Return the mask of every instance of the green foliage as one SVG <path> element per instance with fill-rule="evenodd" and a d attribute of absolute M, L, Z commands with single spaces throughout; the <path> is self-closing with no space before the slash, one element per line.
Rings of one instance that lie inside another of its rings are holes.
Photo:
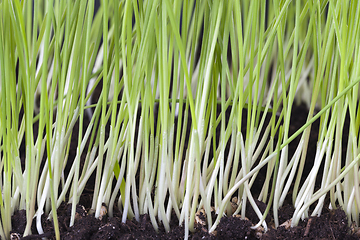
<path fill-rule="evenodd" d="M 91 212 L 99 217 L 102 203 L 108 204 L 110 217 L 116 204 L 123 212 L 122 221 L 148 213 L 155 230 L 160 220 L 168 232 L 172 209 L 185 228 L 185 238 L 194 228 L 195 213 L 203 207 L 206 213 L 209 232 L 214 231 L 222 216 L 240 213 L 245 218 L 246 204 L 250 203 L 260 220 L 257 226 L 267 227 L 264 219 L 272 206 L 276 226 L 280 225 L 277 212 L 292 186 L 294 213 L 292 224 L 296 225 L 300 218 L 321 213 L 326 193 L 330 195 L 331 207 L 342 206 L 351 221 L 359 222 L 360 197 L 359 184 L 359 136 L 360 117 L 358 103 L 360 56 L 359 6 L 357 1 L 222 1 L 142 0 L 114 1 L 103 0 L 96 12 L 93 1 L 32 1 L 0 1 L 0 209 L 1 213 L 0 236 L 8 240 L 11 227 L 11 216 L 17 208 L 26 210 L 27 222 L 24 236 L 31 234 L 32 219 L 36 218 L 38 233 L 42 233 L 41 214 L 48 214 L 54 221 L 56 239 L 60 239 L 56 210 L 62 202 L 77 203 L 90 176 L 96 174 Z M 310 174 L 303 176 L 311 125 L 317 119 L 321 119 L 316 156 Z M 291 110 L 299 102 L 305 102 L 309 108 L 307 123 L 294 134 L 289 135 Z M 342 159 L 342 137 L 346 112 L 350 115 L 350 132 L 346 149 L 346 159 Z M 260 169 L 265 167 L 267 175 L 259 196 L 253 196 L 252 188 Z M 78 135 L 75 159 L 69 159 L 71 135 Z M 294 156 L 289 156 L 288 145 L 297 135 L 301 138 Z M 323 172 L 321 189 L 314 191 L 315 180 L 321 167 Z M 255 203 L 255 197 L 269 205 L 263 214 Z M 96 88 L 102 88 L 96 104 L 90 105 Z M 212 206 L 219 215 L 214 223 L 211 218 Z M 230 202 L 237 195 L 237 208 L 233 211 Z M 74 225 L 75 207 L 73 203 L 70 226 Z M 310 204 L 317 202 L 313 212 L 309 213 Z M 25 142 L 25 152 L 20 152 L 21 142 Z M 64 176 L 65 166 L 69 166 L 70 172 Z M 83 124 L 89 116 L 90 124 Z M 73 130 L 78 121 L 78 131 Z"/>

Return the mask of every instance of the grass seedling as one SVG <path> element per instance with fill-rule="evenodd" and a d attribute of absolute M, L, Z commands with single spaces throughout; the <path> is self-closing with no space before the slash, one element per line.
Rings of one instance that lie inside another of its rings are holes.
<path fill-rule="evenodd" d="M 303 218 L 321 214 L 327 196 L 330 201 L 329 208 L 343 207 L 350 221 L 357 224 L 360 205 L 358 131 L 360 124 L 358 100 L 360 59 L 359 30 L 359 7 L 357 2 L 323 1 L 198 1 L 166 0 L 36 1 L 0 1 L 0 209 L 1 213 L 0 232 L 1 239 L 10 239 L 11 217 L 16 210 L 25 210 L 27 222 L 23 236 L 31 235 L 31 222 L 35 218 L 37 233 L 44 233 L 41 218 L 43 214 L 53 221 L 56 239 L 60 239 L 57 209 L 62 202 L 71 203 L 70 227 L 76 224 L 76 207 L 90 179 L 94 178 L 92 203 L 88 212 L 98 218 L 103 216 L 103 204 L 107 205 L 109 216 L 113 216 L 117 206 L 122 212 L 122 222 L 134 218 L 139 221 L 141 214 L 149 214 L 154 229 L 158 231 L 160 223 L 169 232 L 173 214 L 185 227 L 185 239 L 195 228 L 195 218 L 198 211 L 204 208 L 208 231 L 213 234 L 222 216 L 239 214 L 245 219 L 247 207 L 252 207 L 260 220 L 253 228 L 262 225 L 265 232 L 269 227 L 264 220 L 272 208 L 275 227 L 279 226 L 278 211 L 291 191 L 295 210 L 292 221 L 293 227 Z M 293 107 L 299 102 L 305 102 L 309 109 L 306 123 L 293 134 L 291 130 Z M 309 174 L 305 176 L 311 127 L 316 120 L 320 122 L 315 157 Z M 254 190 L 262 168 L 266 168 L 265 181 L 256 194 Z M 297 136 L 299 141 L 292 156 L 289 152 L 290 145 Z M 257 206 L 256 199 L 268 204 L 265 213 Z M 350 130 L 347 139 L 342 136 L 347 126 Z M 214 210 L 218 215 L 215 221 L 210 216 Z"/>

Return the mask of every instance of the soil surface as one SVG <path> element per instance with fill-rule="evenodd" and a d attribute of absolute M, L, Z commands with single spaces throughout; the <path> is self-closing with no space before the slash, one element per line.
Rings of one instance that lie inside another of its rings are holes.
<path fill-rule="evenodd" d="M 280 223 L 285 223 L 276 229 L 272 227 L 273 223 L 272 214 L 270 212 L 266 221 L 270 229 L 266 233 L 250 228 L 257 223 L 258 219 L 253 209 L 247 209 L 246 215 L 247 219 L 242 219 L 238 216 L 226 217 L 222 218 L 214 234 L 209 234 L 207 226 L 199 224 L 196 225 L 195 232 L 190 232 L 189 239 L 359 239 L 360 234 L 358 234 L 348 226 L 348 221 L 344 212 L 340 209 L 331 210 L 324 208 L 320 217 L 312 217 L 300 222 L 297 227 L 290 228 L 288 223 L 293 215 L 294 209 L 291 203 L 291 191 L 289 191 L 288 197 L 283 205 L 279 210 L 279 217 Z M 176 216 L 172 217 L 170 232 L 166 232 L 163 226 L 159 225 L 159 231 L 155 232 L 148 215 L 142 215 L 138 221 L 134 219 L 128 220 L 124 223 L 121 222 L 122 212 L 116 209 L 113 217 L 108 217 L 105 205 L 101 220 L 94 217 L 94 214 L 89 214 L 86 212 L 90 209 L 92 198 L 92 191 L 87 189 L 93 189 L 89 180 L 89 184 L 81 196 L 74 225 L 69 228 L 71 205 L 63 203 L 58 210 L 58 217 L 61 234 L 61 239 L 133 239 L 184 239 L 184 227 L 180 226 Z M 12 239 L 40 239 L 45 237 L 48 239 L 55 239 L 52 221 L 43 216 L 42 220 L 45 234 L 37 234 L 34 220 L 32 229 L 33 235 L 22 237 L 26 223 L 26 214 L 24 210 L 20 210 L 15 212 L 12 218 Z M 311 171 L 312 163 L 315 154 L 319 121 L 316 121 L 312 126 L 312 133 L 310 137 L 307 161 L 305 164 L 304 175 Z M 305 123 L 307 115 L 307 108 L 303 104 L 294 108 L 292 113 L 290 134 L 294 132 Z M 290 157 L 294 152 L 299 139 L 295 139 L 290 145 L 289 150 Z M 256 202 L 262 211 L 266 208 L 265 204 L 261 202 Z M 345 146 L 348 132 L 345 127 L 343 142 Z M 265 179 L 264 175 L 267 171 L 260 171 L 258 178 Z M 77 138 L 73 137 L 72 141 L 77 145 Z M 252 189 L 258 189 L 255 184 Z M 200 220 L 204 215 L 200 214 Z M 78 130 L 74 128 L 74 133 Z M 217 216 L 213 214 L 214 219 Z"/>

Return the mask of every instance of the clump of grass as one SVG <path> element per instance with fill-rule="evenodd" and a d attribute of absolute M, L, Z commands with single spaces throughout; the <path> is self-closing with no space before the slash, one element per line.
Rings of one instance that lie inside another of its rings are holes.
<path fill-rule="evenodd" d="M 18 209 L 26 209 L 27 223 L 24 236 L 31 234 L 32 219 L 36 218 L 37 233 L 43 233 L 40 216 L 45 213 L 53 220 L 57 240 L 60 236 L 55 209 L 64 201 L 72 203 L 70 226 L 74 225 L 75 207 L 90 176 L 95 173 L 94 195 L 91 210 L 99 217 L 102 203 L 109 205 L 109 215 L 113 216 L 114 204 L 123 211 L 123 223 L 129 218 L 139 219 L 140 214 L 148 213 L 154 227 L 157 231 L 160 221 L 169 232 L 172 210 L 185 228 L 185 237 L 194 229 L 195 212 L 204 207 L 209 231 L 213 232 L 224 214 L 240 214 L 244 218 L 246 206 L 249 202 L 261 221 L 254 227 L 262 226 L 267 230 L 265 218 L 272 206 L 276 226 L 280 225 L 277 213 L 292 185 L 294 212 L 292 224 L 296 225 L 300 219 L 309 216 L 309 206 L 317 201 L 317 206 L 311 215 L 320 215 L 325 197 L 329 193 L 332 208 L 343 206 L 350 220 L 358 223 L 358 210 L 360 206 L 358 152 L 359 109 L 357 104 L 359 87 L 359 7 L 357 2 L 324 1 L 320 2 L 302 1 L 241 2 L 237 1 L 102 1 L 98 11 L 94 9 L 94 1 L 7 1 L 0 2 L 0 105 L 2 110 L 0 116 L 0 185 L 1 237 L 8 240 L 11 227 L 11 215 Z M 321 118 L 316 156 L 310 174 L 301 183 L 312 122 Z M 294 134 L 289 134 L 291 111 L 294 103 L 305 100 L 309 108 L 307 123 Z M 342 161 L 342 136 L 346 112 L 350 115 L 350 132 L 346 149 L 346 159 Z M 252 188 L 260 169 L 265 167 L 267 174 L 260 195 L 254 196 Z M 79 135 L 75 159 L 69 159 L 71 134 Z M 294 155 L 289 157 L 288 145 L 298 135 L 300 140 Z M 102 87 L 97 104 L 91 105 L 92 93 L 100 83 Z M 315 180 L 321 167 L 323 174 L 320 190 L 315 191 Z M 230 199 L 237 193 L 237 210 L 231 211 Z M 262 213 L 255 202 L 255 198 L 269 205 Z M 219 217 L 213 222 L 211 216 L 213 206 Z M 20 154 L 25 154 L 25 169 L 21 167 Z M 25 142 L 25 153 L 19 152 L 21 142 Z M 75 123 L 79 122 L 79 132 L 73 132 Z M 64 172 L 67 164 L 71 168 L 66 178 Z M 91 122 L 84 126 L 84 119 L 89 116 Z M 38 134 L 34 134 L 34 124 L 38 125 Z M 47 162 L 40 168 L 43 158 Z M 83 155 L 85 159 L 79 167 Z"/>

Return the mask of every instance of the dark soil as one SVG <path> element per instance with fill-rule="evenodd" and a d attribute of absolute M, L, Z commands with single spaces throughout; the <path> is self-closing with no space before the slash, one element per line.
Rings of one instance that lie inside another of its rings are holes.
<path fill-rule="evenodd" d="M 207 226 L 197 225 L 195 232 L 190 233 L 189 239 L 300 239 L 359 239 L 358 235 L 348 225 L 348 221 L 345 213 L 340 209 L 333 210 L 323 209 L 321 217 L 312 217 L 303 221 L 296 227 L 291 228 L 283 225 L 276 229 L 272 228 L 273 219 L 271 219 L 271 212 L 266 220 L 270 229 L 265 233 L 253 229 L 250 227 L 257 223 L 258 219 L 253 209 L 247 209 L 246 220 L 236 216 L 222 218 L 214 234 L 209 235 Z M 105 213 L 101 220 L 95 218 L 93 214 L 87 214 L 86 210 L 90 209 L 92 198 L 92 194 L 91 190 L 85 190 L 82 195 L 77 210 L 76 220 L 74 226 L 69 227 L 71 206 L 64 203 L 58 208 L 58 217 L 61 235 L 61 239 L 144 239 L 184 239 L 184 227 L 180 226 L 176 216 L 172 217 L 170 232 L 166 232 L 163 226 L 159 225 L 159 231 L 155 232 L 148 215 L 141 215 L 139 221 L 133 220 L 127 220 L 125 224 L 121 222 L 122 213 L 119 210 L 115 211 L 114 216 L 109 218 Z M 52 221 L 48 220 L 46 216 L 42 217 L 45 234 L 38 235 L 36 229 L 34 221 L 32 230 L 33 235 L 28 236 L 21 238 L 25 228 L 26 222 L 26 214 L 24 210 L 16 211 L 12 218 L 12 233 L 13 239 L 40 239 L 45 237 L 49 239 L 55 239 Z M 312 160 L 315 156 L 319 120 L 312 125 L 312 133 L 310 137 L 307 161 L 305 164 L 304 175 L 310 171 L 312 166 Z M 291 120 L 291 125 L 290 134 L 294 132 L 305 123 L 307 115 L 307 108 L 302 105 L 294 108 Z M 279 211 L 279 218 L 281 224 L 291 219 L 294 211 L 291 202 L 291 191 L 289 191 L 288 197 Z M 295 139 L 290 146 L 289 152 L 290 157 L 294 152 L 299 139 Z M 263 203 L 258 201 L 259 208 L 264 211 L 267 206 Z M 261 179 L 261 174 L 265 171 L 260 171 L 258 178 Z M 344 140 L 348 133 L 344 130 Z M 75 146 L 78 140 L 74 137 Z M 93 189 L 89 185 L 86 189 Z M 254 185 L 252 189 L 258 189 Z"/>
<path fill-rule="evenodd" d="M 223 217 L 220 222 L 214 235 L 210 235 L 204 227 L 198 226 L 195 232 L 189 234 L 189 239 L 264 239 L 264 240 L 277 239 L 359 239 L 348 227 L 346 215 L 340 208 L 335 210 L 326 211 L 319 217 L 313 217 L 300 222 L 298 226 L 293 228 L 289 228 L 282 226 L 276 229 L 270 228 L 270 230 L 264 234 L 251 229 L 252 222 L 248 220 L 244 220 L 239 217 Z M 129 220 L 125 223 L 121 223 L 121 215 L 118 211 L 113 218 L 104 216 L 101 220 L 97 219 L 92 215 L 87 215 L 85 210 L 79 206 L 77 210 L 77 219 L 73 227 L 69 227 L 71 205 L 67 205 L 63 204 L 59 209 L 58 213 L 61 235 L 61 239 L 77 240 L 98 239 L 140 239 L 184 239 L 184 229 L 175 219 L 171 223 L 171 231 L 166 233 L 164 228 L 160 226 L 158 234 L 154 229 L 151 223 L 148 215 L 141 215 L 139 221 L 134 220 Z M 13 229 L 12 233 L 21 233 L 25 230 L 26 216 L 25 211 L 17 211 L 12 218 Z M 44 237 L 55 240 L 52 222 L 44 217 L 43 223 L 45 234 L 39 235 L 35 234 L 19 239 L 40 239 Z M 34 227 L 32 232 L 37 232 Z"/>

